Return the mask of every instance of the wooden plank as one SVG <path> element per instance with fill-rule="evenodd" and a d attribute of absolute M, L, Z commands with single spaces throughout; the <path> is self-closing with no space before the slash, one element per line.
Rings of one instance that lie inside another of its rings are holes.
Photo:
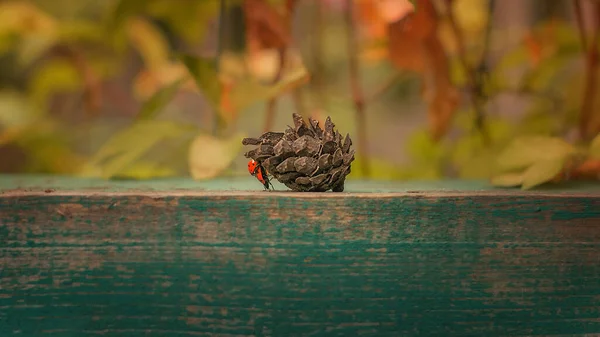
<path fill-rule="evenodd" d="M 307 194 L 251 191 L 261 186 L 245 179 L 228 181 L 227 187 L 244 189 L 224 192 L 217 187 L 225 181 L 200 183 L 181 180 L 142 183 L 83 180 L 69 178 L 0 176 L 0 336 L 348 336 L 361 334 L 383 336 L 437 336 L 600 335 L 600 195 L 598 185 L 532 192 L 490 189 L 483 183 L 395 184 L 350 182 L 348 193 Z"/>

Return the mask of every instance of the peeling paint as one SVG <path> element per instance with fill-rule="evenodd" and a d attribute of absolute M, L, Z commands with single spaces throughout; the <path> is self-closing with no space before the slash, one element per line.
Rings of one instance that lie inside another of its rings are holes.
<path fill-rule="evenodd" d="M 80 335 L 172 336 L 195 335 L 232 336 L 420 335 L 435 336 L 472 335 L 498 336 L 515 335 L 589 335 L 600 333 L 600 195 L 569 194 L 459 195 L 428 193 L 379 196 L 352 195 L 305 197 L 288 194 L 257 193 L 252 199 L 242 195 L 184 195 L 106 194 L 70 195 L 58 190 L 38 195 L 20 195 L 15 191 L 0 196 L 0 322 L 0 335 Z"/>

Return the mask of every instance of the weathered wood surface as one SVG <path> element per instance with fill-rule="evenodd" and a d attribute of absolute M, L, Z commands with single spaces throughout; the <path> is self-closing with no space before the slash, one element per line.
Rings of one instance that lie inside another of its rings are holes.
<path fill-rule="evenodd" d="M 600 335 L 600 185 L 591 185 L 526 193 L 516 190 L 489 190 L 484 183 L 389 184 L 348 182 L 347 193 L 304 194 L 260 191 L 261 185 L 249 179 L 200 183 L 180 180 L 167 180 L 149 183 L 111 182 L 60 178 L 0 176 L 0 336 L 404 336 L 441 336 Z"/>

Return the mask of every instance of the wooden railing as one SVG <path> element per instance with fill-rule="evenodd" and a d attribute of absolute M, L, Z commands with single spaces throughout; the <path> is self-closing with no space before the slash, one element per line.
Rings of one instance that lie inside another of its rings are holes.
<path fill-rule="evenodd" d="M 599 335 L 600 327 L 600 185 L 584 185 L 528 192 L 488 188 L 484 182 L 394 183 L 348 181 L 345 193 L 261 192 L 262 185 L 251 178 L 202 182 L 169 179 L 146 182 L 116 182 L 40 176 L 0 176 L 0 336 L 355 336 L 444 336 Z"/>

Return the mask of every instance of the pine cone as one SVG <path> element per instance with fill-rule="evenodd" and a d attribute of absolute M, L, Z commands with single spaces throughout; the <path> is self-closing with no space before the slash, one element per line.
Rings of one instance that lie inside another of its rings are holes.
<path fill-rule="evenodd" d="M 294 128 L 288 126 L 285 132 L 266 132 L 258 138 L 243 138 L 242 145 L 259 145 L 255 149 L 245 153 L 245 157 L 253 159 L 261 164 L 266 169 L 267 173 L 294 191 L 302 191 L 323 192 L 329 190 L 336 192 L 343 192 L 345 179 L 351 170 L 351 163 L 354 159 L 354 150 L 350 150 L 352 142 L 348 133 L 343 141 L 340 133 L 336 130 L 331 118 L 327 117 L 324 129 L 320 127 L 318 121 L 309 118 L 309 126 L 298 113 L 293 113 Z"/>

